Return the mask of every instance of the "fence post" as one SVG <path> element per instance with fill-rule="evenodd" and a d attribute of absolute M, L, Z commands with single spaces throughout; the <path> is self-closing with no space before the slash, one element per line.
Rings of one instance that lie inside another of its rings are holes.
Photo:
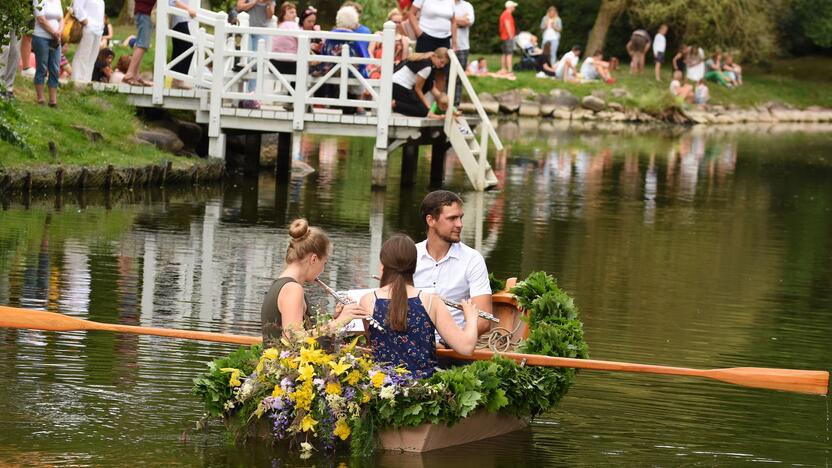
<path fill-rule="evenodd" d="M 388 132 L 389 121 L 392 111 L 392 78 L 394 66 L 395 50 L 395 24 L 391 21 L 387 21 L 383 26 L 381 70 L 380 79 L 381 81 L 378 96 L 378 106 L 377 110 L 378 114 L 376 148 L 387 148 L 389 143 Z"/>
<path fill-rule="evenodd" d="M 168 53 L 167 50 L 167 34 L 169 26 L 169 9 L 168 2 L 163 0 L 157 5 L 156 32 L 156 43 L 154 59 L 154 74 L 152 96 L 152 104 L 161 106 L 163 103 L 163 90 L 165 83 L 165 71 Z"/>
<path fill-rule="evenodd" d="M 227 19 L 227 14 L 224 12 L 220 12 L 219 17 L 214 26 L 214 51 L 212 81 L 209 114 L 209 119 L 208 134 L 209 138 L 219 138 L 221 133 L 221 125 L 220 127 L 223 87 L 224 89 L 226 35 Z"/>
<path fill-rule="evenodd" d="M 293 129 L 296 131 L 302 131 L 304 127 L 304 121 L 306 106 L 307 85 L 310 49 L 310 37 L 306 35 L 298 37 L 298 52 L 295 76 L 293 111 Z"/>

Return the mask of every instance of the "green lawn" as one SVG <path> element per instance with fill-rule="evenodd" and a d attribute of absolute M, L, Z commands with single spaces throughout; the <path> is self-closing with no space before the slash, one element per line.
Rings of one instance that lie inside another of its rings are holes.
<path fill-rule="evenodd" d="M 748 107 L 771 101 L 776 101 L 802 108 L 814 105 L 832 107 L 832 81 L 827 77 L 832 76 L 832 57 L 807 57 L 803 58 L 775 61 L 767 68 L 748 66 L 744 72 L 744 86 L 732 89 L 709 83 L 712 104 L 729 105 Z M 626 65 L 613 74 L 617 82 L 611 85 L 600 83 L 572 84 L 548 78 L 536 78 L 534 72 L 516 72 L 517 80 L 513 81 L 497 78 L 473 77 L 472 82 L 477 92 L 497 93 L 520 88 L 530 88 L 542 94 L 556 88 L 565 89 L 579 97 L 591 94 L 596 89 L 607 90 L 618 87 L 626 88 L 633 97 L 629 99 L 609 98 L 629 106 L 651 111 L 664 108 L 674 102 L 667 91 L 672 70 L 669 65 L 663 69 L 663 82 L 656 82 L 653 76 L 652 64 L 648 64 L 644 73 L 639 76 L 631 76 Z M 485 55 L 491 71 L 499 70 L 499 55 Z M 479 57 L 475 53 L 471 59 Z"/>
<path fill-rule="evenodd" d="M 30 78 L 18 77 L 15 89 L 17 98 L 14 104 L 18 118 L 0 112 L 0 118 L 7 119 L 11 118 L 16 131 L 23 136 L 31 148 L 31 153 L 0 139 L 0 166 L 5 168 L 46 166 L 58 164 L 93 167 L 100 167 L 111 164 L 117 167 L 132 167 L 171 161 L 176 166 L 190 166 L 196 159 L 177 156 L 160 151 L 151 145 L 138 142 L 133 136 L 142 123 L 136 116 L 134 107 L 127 103 L 126 97 L 110 93 L 103 93 L 86 89 L 76 90 L 71 84 L 59 88 L 58 96 L 59 108 L 53 108 L 36 104 L 32 82 Z M 92 142 L 79 130 L 72 128 L 73 125 L 86 127 L 102 134 L 105 141 Z M 49 149 L 50 142 L 54 144 L 55 157 Z"/>

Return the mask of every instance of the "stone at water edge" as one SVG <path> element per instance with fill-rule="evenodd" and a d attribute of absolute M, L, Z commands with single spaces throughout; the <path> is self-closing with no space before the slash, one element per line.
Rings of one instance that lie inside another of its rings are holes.
<path fill-rule="evenodd" d="M 486 113 L 491 115 L 498 114 L 500 109 L 499 101 L 498 103 L 492 94 L 483 92 L 478 97 L 482 106 Z"/>
<path fill-rule="evenodd" d="M 557 107 L 556 99 L 549 95 L 541 95 L 537 97 L 540 104 L 540 116 L 548 116 L 552 114 Z"/>
<path fill-rule="evenodd" d="M 458 108 L 462 113 L 467 114 L 474 114 L 477 112 L 474 104 L 470 102 L 461 102 Z"/>
<path fill-rule="evenodd" d="M 519 110 L 522 98 L 519 92 L 511 91 L 497 94 L 496 98 L 499 103 L 500 111 L 507 113 L 515 113 Z"/>
<path fill-rule="evenodd" d="M 184 148 L 184 144 L 180 138 L 171 130 L 163 128 L 151 128 L 153 129 L 140 131 L 136 133 L 136 138 L 145 141 L 154 145 L 161 150 L 172 153 L 176 153 L 180 151 Z"/>
<path fill-rule="evenodd" d="M 601 99 L 595 96 L 589 95 L 591 96 L 585 96 L 581 101 L 581 106 L 594 112 L 598 112 L 602 110 L 606 107 L 606 103 Z"/>
<path fill-rule="evenodd" d="M 607 106 L 611 111 L 618 112 L 624 112 L 625 108 L 623 104 L 616 102 L 609 102 L 608 104 L 607 102 Z"/>
<path fill-rule="evenodd" d="M 556 119 L 568 121 L 572 119 L 572 112 L 567 108 L 560 107 L 556 107 L 552 113 L 552 116 Z"/>
<path fill-rule="evenodd" d="M 631 95 L 627 89 L 623 88 L 614 88 L 610 90 L 610 94 L 614 97 L 621 98 L 629 98 L 632 96 Z"/>
<path fill-rule="evenodd" d="M 565 90 L 561 89 L 554 89 L 550 91 L 549 95 L 555 99 L 555 104 L 560 107 L 564 107 L 570 109 L 574 109 L 579 106 L 579 102 L 578 98 L 569 92 Z"/>
<path fill-rule="evenodd" d="M 535 101 L 525 101 L 525 100 L 521 102 L 519 110 L 519 115 L 526 117 L 536 117 L 540 116 L 540 104 Z"/>

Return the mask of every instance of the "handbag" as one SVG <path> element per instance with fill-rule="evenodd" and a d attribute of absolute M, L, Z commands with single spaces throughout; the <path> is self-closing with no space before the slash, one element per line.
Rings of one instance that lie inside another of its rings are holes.
<path fill-rule="evenodd" d="M 61 43 L 66 44 L 80 42 L 83 30 L 83 24 L 76 19 L 70 7 L 68 8 L 64 17 L 64 28 L 61 35 Z"/>

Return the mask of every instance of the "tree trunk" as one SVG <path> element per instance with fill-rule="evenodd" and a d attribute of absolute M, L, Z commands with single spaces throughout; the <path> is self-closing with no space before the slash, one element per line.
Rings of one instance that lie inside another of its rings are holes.
<path fill-rule="evenodd" d="M 584 56 L 589 57 L 597 50 L 603 49 L 607 33 L 612 22 L 624 11 L 628 4 L 628 0 L 602 0 L 594 25 L 590 33 Z"/>
<path fill-rule="evenodd" d="M 135 0 L 124 0 L 121 10 L 116 21 L 117 24 L 128 24 L 132 22 L 134 15 Z"/>

